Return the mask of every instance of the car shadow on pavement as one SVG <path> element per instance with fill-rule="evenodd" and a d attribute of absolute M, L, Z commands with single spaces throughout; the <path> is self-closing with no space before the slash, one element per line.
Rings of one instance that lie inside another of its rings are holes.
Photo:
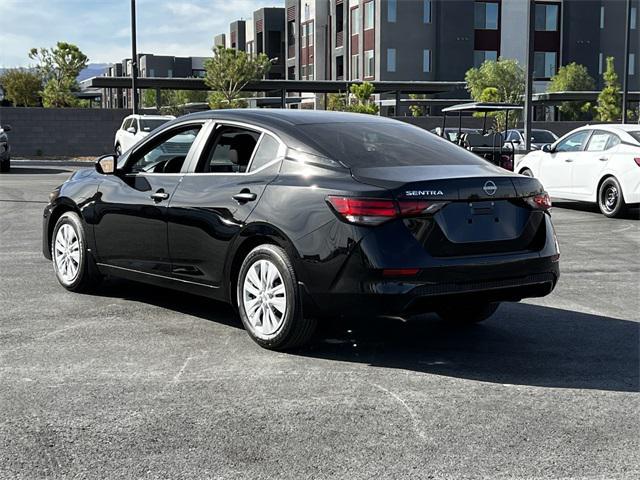
<path fill-rule="evenodd" d="M 480 324 L 467 326 L 455 325 L 442 321 L 435 315 L 424 315 L 406 320 L 387 318 L 339 318 L 320 321 L 316 336 L 309 346 L 291 351 L 291 355 L 367 364 L 374 367 L 394 368 L 464 379 L 503 384 L 563 388 L 573 388 L 633 392 L 640 392 L 640 323 L 636 322 L 560 309 L 520 303 L 504 303 L 490 319 Z M 235 328 L 243 328 L 241 321 L 231 306 L 207 298 L 120 279 L 114 280 L 106 279 L 97 295 L 146 303 Z M 252 348 L 258 348 L 250 342 Z"/>
<path fill-rule="evenodd" d="M 582 202 L 576 201 L 554 200 L 552 207 L 584 212 L 593 213 L 604 216 L 601 213 L 598 207 L 595 203 Z M 632 207 L 621 217 L 624 219 L 640 219 L 640 209 L 637 207 Z"/>
<path fill-rule="evenodd" d="M 559 309 L 518 303 L 508 303 L 502 305 L 494 316 L 482 324 L 467 326 L 451 325 L 430 314 L 405 321 L 380 318 L 335 320 L 322 327 L 316 343 L 296 353 L 306 356 L 350 362 L 366 363 L 372 366 L 408 370 L 465 379 L 504 384 L 564 388 L 574 388 L 634 392 L 640 391 L 640 324 L 635 322 Z"/>
<path fill-rule="evenodd" d="M 102 297 L 109 297 L 141 302 L 189 315 L 241 329 L 244 327 L 235 311 L 229 304 L 213 300 L 205 297 L 131 281 L 124 279 L 105 279 L 98 290 L 94 295 Z"/>
<path fill-rule="evenodd" d="M 44 168 L 40 168 L 20 167 L 12 166 L 8 173 L 10 174 L 14 174 L 43 175 L 52 175 L 66 173 L 70 173 L 73 171 L 64 169 Z M 2 174 L 6 176 L 6 173 Z"/>

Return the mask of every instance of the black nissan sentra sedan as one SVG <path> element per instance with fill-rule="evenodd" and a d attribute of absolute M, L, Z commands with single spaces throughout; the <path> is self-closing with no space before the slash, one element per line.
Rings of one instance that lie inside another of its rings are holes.
<path fill-rule="evenodd" d="M 44 213 L 43 252 L 52 261 L 58 281 L 71 292 L 95 288 L 103 275 L 121 277 L 194 293 L 233 303 L 252 339 L 265 348 L 284 349 L 303 344 L 313 333 L 316 319 L 336 314 L 409 315 L 434 311 L 443 319 L 463 323 L 479 322 L 494 314 L 500 302 L 547 295 L 552 291 L 559 277 L 559 251 L 549 212 L 551 203 L 538 180 L 508 172 L 420 128 L 382 117 L 330 112 L 264 109 L 205 112 L 181 117 L 160 127 L 120 157 L 103 156 L 93 169 L 80 170 L 53 192 Z"/>

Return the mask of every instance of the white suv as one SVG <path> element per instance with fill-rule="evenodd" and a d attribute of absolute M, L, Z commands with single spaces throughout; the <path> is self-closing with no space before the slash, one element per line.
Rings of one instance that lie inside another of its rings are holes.
<path fill-rule="evenodd" d="M 147 115 L 140 115 L 136 114 L 127 116 L 123 121 L 122 125 L 117 131 L 115 136 L 114 147 L 116 154 L 120 155 L 154 130 L 168 121 L 175 119 L 175 116 Z"/>

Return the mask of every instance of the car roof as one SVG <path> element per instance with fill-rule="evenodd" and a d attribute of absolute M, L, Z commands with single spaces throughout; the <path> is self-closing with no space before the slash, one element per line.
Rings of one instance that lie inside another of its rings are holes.
<path fill-rule="evenodd" d="M 375 115 L 371 115 L 343 112 L 316 110 L 288 109 L 238 109 L 212 110 L 190 114 L 188 117 L 195 118 L 204 118 L 234 120 L 270 124 L 274 126 L 285 124 L 292 125 L 321 124 L 343 123 L 352 122 L 356 123 L 393 122 L 393 120 Z"/>
<path fill-rule="evenodd" d="M 175 119 L 175 116 L 169 115 L 161 115 L 149 114 L 151 115 L 143 114 L 131 114 L 126 117 L 127 119 L 131 118 L 146 119 L 157 119 L 170 120 Z"/>

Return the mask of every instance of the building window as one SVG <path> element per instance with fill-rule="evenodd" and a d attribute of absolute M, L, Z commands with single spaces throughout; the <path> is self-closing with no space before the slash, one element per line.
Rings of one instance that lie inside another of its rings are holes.
<path fill-rule="evenodd" d="M 306 45 L 310 47 L 313 46 L 314 42 L 314 22 L 312 21 L 306 24 L 306 29 L 307 41 Z"/>
<path fill-rule="evenodd" d="M 498 56 L 498 51 L 494 51 L 474 50 L 474 67 L 478 68 L 486 61 L 496 61 Z"/>
<path fill-rule="evenodd" d="M 149 68 L 149 77 L 155 77 L 155 70 L 151 68 L 150 70 Z"/>
<path fill-rule="evenodd" d="M 535 7 L 535 31 L 558 31 L 558 16 L 559 6 L 555 4 L 542 4 L 538 3 Z"/>
<path fill-rule="evenodd" d="M 359 67 L 359 54 L 356 54 L 351 56 L 351 78 L 352 80 L 356 80 L 360 78 Z"/>
<path fill-rule="evenodd" d="M 368 50 L 364 52 L 364 78 L 370 78 L 374 77 L 375 73 L 374 52 L 373 50 Z"/>
<path fill-rule="evenodd" d="M 396 72 L 396 49 L 394 48 L 389 48 L 391 49 L 387 49 L 387 71 L 390 72 Z"/>
<path fill-rule="evenodd" d="M 635 55 L 634 53 L 630 53 L 629 56 L 629 62 L 628 60 L 629 68 L 629 74 L 630 76 L 635 74 Z"/>
<path fill-rule="evenodd" d="M 344 78 L 344 57 L 341 55 L 336 57 L 336 74 L 337 80 L 343 80 Z"/>
<path fill-rule="evenodd" d="M 370 1 L 364 4 L 364 16 L 365 14 L 364 23 L 364 29 L 366 30 L 374 28 L 374 1 Z"/>
<path fill-rule="evenodd" d="M 431 71 L 431 50 L 429 49 L 424 49 L 423 52 L 423 72 L 426 73 L 430 73 Z"/>
<path fill-rule="evenodd" d="M 631 7 L 630 18 L 630 28 L 631 30 L 635 30 L 637 25 L 637 7 Z"/>
<path fill-rule="evenodd" d="M 351 10 L 351 35 L 358 35 L 360 30 L 359 19 L 359 7 L 356 7 Z"/>
<path fill-rule="evenodd" d="M 601 74 L 603 73 L 603 53 L 601 52 L 598 57 L 598 73 Z"/>
<path fill-rule="evenodd" d="M 423 0 L 423 21 L 426 25 L 427 24 L 431 23 L 432 9 L 431 0 Z"/>
<path fill-rule="evenodd" d="M 172 78 L 173 76 L 173 71 L 172 69 L 168 69 L 167 76 L 168 78 Z"/>
<path fill-rule="evenodd" d="M 604 29 L 605 27 L 605 8 L 606 7 L 602 6 L 600 8 L 600 29 Z"/>
<path fill-rule="evenodd" d="M 397 0 L 388 0 L 387 5 L 387 21 L 391 23 L 395 23 L 396 22 L 397 6 Z"/>
<path fill-rule="evenodd" d="M 534 57 L 534 77 L 539 79 L 552 77 L 556 72 L 557 56 L 556 52 L 535 52 Z"/>
<path fill-rule="evenodd" d="M 498 30 L 498 3 L 488 2 L 475 2 L 475 13 L 474 26 L 476 29 L 493 30 Z"/>

